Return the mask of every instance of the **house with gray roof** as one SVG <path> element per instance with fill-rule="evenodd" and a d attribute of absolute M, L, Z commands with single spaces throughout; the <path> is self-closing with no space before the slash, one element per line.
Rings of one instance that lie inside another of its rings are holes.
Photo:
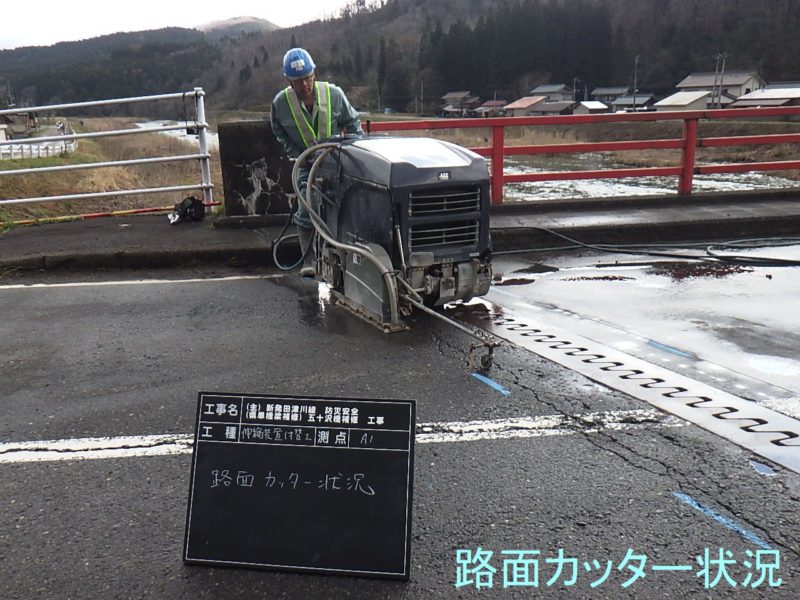
<path fill-rule="evenodd" d="M 760 89 L 743 95 L 731 104 L 731 108 L 777 107 L 784 106 L 795 106 L 800 105 L 800 82 L 782 82 L 768 85 Z"/>
<path fill-rule="evenodd" d="M 677 111 L 706 110 L 707 104 L 711 92 L 706 90 L 701 90 L 697 91 L 681 91 L 674 94 L 655 103 L 654 106 L 657 111 Z"/>
<path fill-rule="evenodd" d="M 551 102 L 540 102 L 531 107 L 528 114 L 532 116 L 550 116 L 572 114 L 572 110 L 576 103 L 570 100 L 571 101 Z"/>
<path fill-rule="evenodd" d="M 634 110 L 639 111 L 646 110 L 654 104 L 654 98 L 653 94 L 646 92 L 638 92 L 640 93 L 622 96 L 615 99 L 612 103 L 612 110 L 616 112 L 619 111 L 627 111 Z"/>
<path fill-rule="evenodd" d="M 631 90 L 629 86 L 618 86 L 614 87 L 595 87 L 590 94 L 593 100 L 605 103 L 607 105 L 612 103 L 617 98 L 629 94 Z"/>
<path fill-rule="evenodd" d="M 572 101 L 574 98 L 574 91 L 564 84 L 546 84 L 544 85 L 540 85 L 529 92 L 529 96 L 544 96 L 547 102 L 555 102 Z"/>
<path fill-rule="evenodd" d="M 676 85 L 679 91 L 709 91 L 708 108 L 719 106 L 726 107 L 734 102 L 738 98 L 743 95 L 762 88 L 767 84 L 757 71 L 725 71 L 724 73 L 704 72 L 690 74 Z"/>
<path fill-rule="evenodd" d="M 461 117 L 466 116 L 474 109 L 480 105 L 480 99 L 476 96 L 472 95 L 470 91 L 451 91 L 444 95 L 441 99 L 444 105 L 440 110 L 441 116 L 448 117 Z"/>

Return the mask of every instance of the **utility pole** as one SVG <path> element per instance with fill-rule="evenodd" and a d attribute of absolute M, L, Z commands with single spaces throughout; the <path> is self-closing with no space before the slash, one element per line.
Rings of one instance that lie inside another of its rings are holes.
<path fill-rule="evenodd" d="M 727 54 L 724 50 L 722 53 L 722 62 L 720 74 L 719 87 L 718 99 L 717 108 L 721 108 L 721 97 L 723 89 L 724 76 Z"/>
<path fill-rule="evenodd" d="M 640 55 L 636 55 L 635 58 L 634 69 L 633 92 L 633 107 L 634 113 L 636 110 L 636 95 L 638 91 L 638 70 Z"/>

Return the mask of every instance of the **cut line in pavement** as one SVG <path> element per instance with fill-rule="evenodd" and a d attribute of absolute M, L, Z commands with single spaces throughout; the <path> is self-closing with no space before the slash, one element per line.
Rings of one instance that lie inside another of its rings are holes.
<path fill-rule="evenodd" d="M 597 412 L 574 415 L 552 415 L 536 417 L 458 422 L 424 423 L 416 425 L 415 443 L 450 443 L 457 442 L 572 435 L 578 433 L 598 433 L 602 431 L 615 431 L 686 426 L 686 422 L 654 409 Z M 186 434 L 162 434 L 156 435 L 80 438 L 53 440 L 10 442 L 0 444 L 0 464 L 73 460 L 104 459 L 188 454 L 192 452 L 194 435 Z"/>
<path fill-rule="evenodd" d="M 563 330 L 548 323 L 539 323 L 538 319 L 518 314 L 513 308 L 497 305 L 484 299 L 474 299 L 462 308 L 456 307 L 454 316 L 468 324 L 478 327 L 591 379 L 695 424 L 796 473 L 800 473 L 800 420 L 783 414 L 696 380 L 572 332 Z M 480 304 L 485 310 L 478 311 L 462 310 Z"/>

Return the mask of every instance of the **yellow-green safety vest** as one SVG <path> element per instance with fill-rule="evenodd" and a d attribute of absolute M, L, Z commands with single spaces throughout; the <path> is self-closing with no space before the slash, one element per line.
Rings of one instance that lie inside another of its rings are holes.
<path fill-rule="evenodd" d="M 315 108 L 318 119 L 318 130 L 316 131 L 307 117 L 307 112 L 303 110 L 302 104 L 296 92 L 289 86 L 284 90 L 293 120 L 306 148 L 314 144 L 320 139 L 329 138 L 332 134 L 332 130 L 330 86 L 328 82 L 315 82 L 316 104 Z"/>

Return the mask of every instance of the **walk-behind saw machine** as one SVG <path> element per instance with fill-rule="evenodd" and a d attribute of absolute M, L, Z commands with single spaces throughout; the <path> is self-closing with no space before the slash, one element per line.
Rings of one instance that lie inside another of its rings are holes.
<path fill-rule="evenodd" d="M 492 278 L 492 254 L 489 224 L 489 173 L 483 157 L 454 144 L 429 138 L 369 137 L 325 141 L 308 149 L 296 160 L 292 174 L 295 193 L 308 211 L 317 233 L 313 246 L 317 279 L 329 285 L 334 299 L 358 315 L 389 333 L 407 328 L 401 319 L 416 308 L 441 319 L 481 341 L 470 348 L 469 363 L 474 350 L 482 345 L 488 349 L 480 358 L 480 367 L 489 368 L 498 339 L 471 329 L 432 309 L 449 303 L 487 294 Z M 301 170 L 308 169 L 308 184 L 302 191 L 299 183 Z"/>

